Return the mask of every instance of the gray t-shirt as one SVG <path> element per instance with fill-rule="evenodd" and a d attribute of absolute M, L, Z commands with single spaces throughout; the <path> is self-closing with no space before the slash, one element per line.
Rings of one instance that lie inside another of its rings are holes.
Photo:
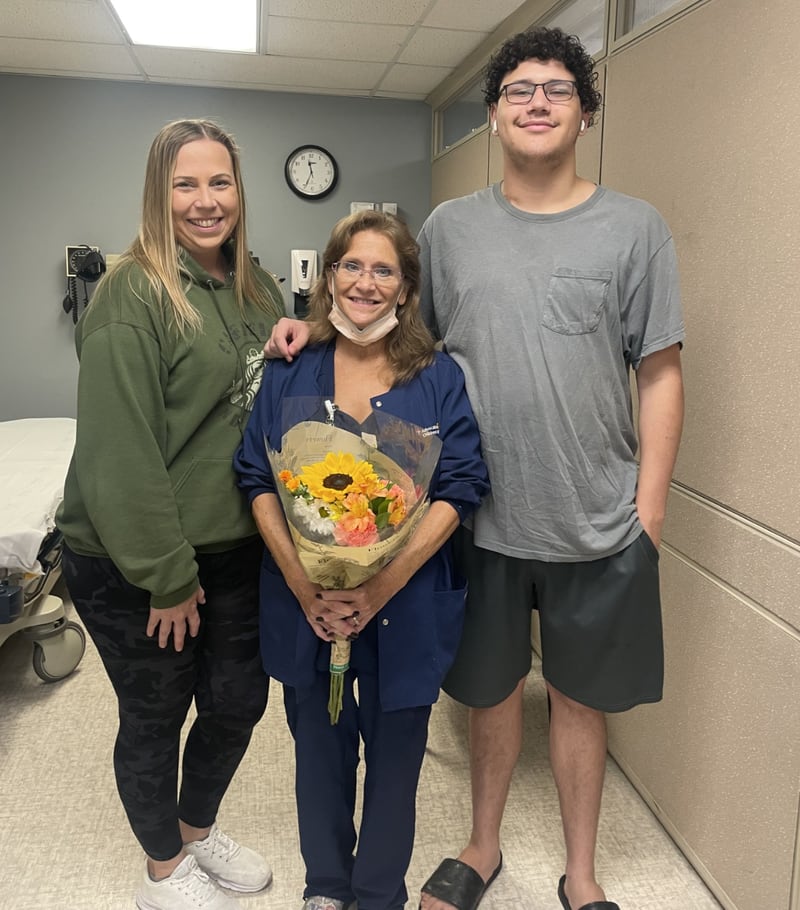
<path fill-rule="evenodd" d="M 645 202 L 599 186 L 586 202 L 558 214 L 538 215 L 520 211 L 505 201 L 498 185 L 443 203 L 429 216 L 420 233 L 423 315 L 465 373 L 467 388 L 480 428 L 484 457 L 489 467 L 492 490 L 472 520 L 476 545 L 515 557 L 564 562 L 598 559 L 622 550 L 641 533 L 634 502 L 638 472 L 629 373 L 649 354 L 684 340 L 675 253 L 670 231 L 656 210 Z"/>

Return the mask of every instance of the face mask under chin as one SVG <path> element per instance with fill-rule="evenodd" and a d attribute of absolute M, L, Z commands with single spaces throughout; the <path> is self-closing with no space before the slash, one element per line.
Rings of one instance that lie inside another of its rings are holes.
<path fill-rule="evenodd" d="M 332 307 L 327 317 L 341 335 L 356 344 L 362 346 L 366 346 L 384 338 L 399 324 L 396 315 L 398 301 L 391 310 L 375 322 L 364 328 L 360 329 L 347 317 L 339 307 L 332 289 Z"/>

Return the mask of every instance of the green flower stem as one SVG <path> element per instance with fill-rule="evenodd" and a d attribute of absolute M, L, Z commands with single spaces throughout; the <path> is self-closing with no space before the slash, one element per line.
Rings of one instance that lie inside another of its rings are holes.
<path fill-rule="evenodd" d="M 349 668 L 351 644 L 347 639 L 337 638 L 331 643 L 330 672 L 330 684 L 328 710 L 332 725 L 337 724 L 342 710 L 343 703 L 344 675 Z"/>

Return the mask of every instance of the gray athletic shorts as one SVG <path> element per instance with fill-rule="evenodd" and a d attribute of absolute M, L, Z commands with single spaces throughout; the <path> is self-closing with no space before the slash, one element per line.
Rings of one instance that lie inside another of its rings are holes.
<path fill-rule="evenodd" d="M 531 669 L 531 620 L 533 608 L 540 612 L 543 676 L 555 689 L 581 704 L 607 712 L 623 711 L 641 703 L 660 701 L 663 693 L 663 646 L 657 549 L 645 533 L 620 552 L 596 561 L 557 563 L 515 558 L 474 546 L 471 531 L 461 527 L 453 537 L 456 561 L 468 584 L 465 625 L 457 657 L 442 686 L 454 699 L 473 707 L 490 707 L 506 699 Z"/>

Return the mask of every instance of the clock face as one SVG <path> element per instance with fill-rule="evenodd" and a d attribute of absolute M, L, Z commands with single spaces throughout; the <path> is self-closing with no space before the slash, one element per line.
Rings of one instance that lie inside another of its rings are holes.
<path fill-rule="evenodd" d="M 286 159 L 285 174 L 288 185 L 297 195 L 307 199 L 319 199 L 330 193 L 335 187 L 338 177 L 338 167 L 332 155 L 323 148 L 313 145 L 304 145 L 294 150 Z"/>

